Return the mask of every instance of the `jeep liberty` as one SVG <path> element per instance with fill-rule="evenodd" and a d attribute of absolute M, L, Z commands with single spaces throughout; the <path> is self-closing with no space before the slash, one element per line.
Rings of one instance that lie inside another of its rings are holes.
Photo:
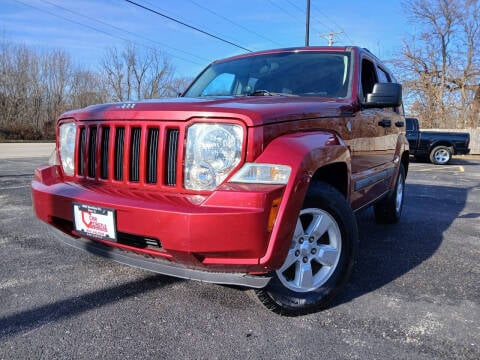
<path fill-rule="evenodd" d="M 69 245 L 129 265 L 180 278 L 250 287 L 270 310 L 294 316 L 324 309 L 347 281 L 353 265 L 358 244 L 358 234 L 355 211 L 373 205 L 376 220 L 381 223 L 395 223 L 401 217 L 409 156 L 400 86 L 384 65 L 366 49 L 355 47 L 307 47 L 274 50 L 251 53 L 213 62 L 193 82 L 180 98 L 105 104 L 65 113 L 58 118 L 56 150 L 48 164 L 35 170 L 32 186 L 33 205 L 37 217 L 65 234 L 60 237 Z"/>

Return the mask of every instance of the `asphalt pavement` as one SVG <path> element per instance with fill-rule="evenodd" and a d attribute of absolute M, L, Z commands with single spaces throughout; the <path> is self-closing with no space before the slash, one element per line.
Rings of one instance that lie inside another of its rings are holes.
<path fill-rule="evenodd" d="M 301 317 L 282 317 L 266 310 L 243 289 L 175 279 L 124 266 L 71 248 L 54 239 L 47 226 L 39 222 L 32 213 L 29 185 L 34 168 L 47 161 L 46 157 L 35 158 L 9 157 L 2 151 L 0 171 L 0 359 L 308 359 L 480 359 L 480 158 L 456 158 L 448 166 L 436 166 L 426 163 L 412 163 L 407 179 L 406 200 L 402 221 L 395 225 L 376 225 L 370 208 L 358 214 L 361 240 L 358 260 L 350 283 L 332 307 L 325 311 Z"/>

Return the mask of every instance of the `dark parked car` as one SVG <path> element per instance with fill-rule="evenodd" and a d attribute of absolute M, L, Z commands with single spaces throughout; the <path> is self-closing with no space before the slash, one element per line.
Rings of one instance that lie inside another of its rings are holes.
<path fill-rule="evenodd" d="M 447 164 L 451 159 L 452 155 L 461 155 L 468 154 L 470 151 L 469 147 L 470 139 L 469 133 L 428 131 L 420 131 L 418 119 L 414 118 L 406 118 L 406 122 L 407 126 L 406 130 L 406 134 L 409 144 L 410 150 L 410 154 L 421 159 L 429 159 L 433 164 L 442 165 Z"/>

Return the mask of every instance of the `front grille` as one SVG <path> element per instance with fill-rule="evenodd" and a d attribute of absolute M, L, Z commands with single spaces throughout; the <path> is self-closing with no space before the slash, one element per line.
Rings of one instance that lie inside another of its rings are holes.
<path fill-rule="evenodd" d="M 117 123 L 101 122 L 103 123 L 80 124 L 77 148 L 77 170 L 78 176 L 92 180 L 119 182 L 131 185 L 157 185 L 171 187 L 177 186 L 177 172 L 180 144 L 180 129 L 173 127 L 165 127 L 157 123 L 137 125 L 125 122 Z"/>

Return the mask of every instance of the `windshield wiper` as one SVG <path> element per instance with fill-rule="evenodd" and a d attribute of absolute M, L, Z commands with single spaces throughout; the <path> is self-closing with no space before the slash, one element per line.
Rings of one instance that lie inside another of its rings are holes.
<path fill-rule="evenodd" d="M 248 94 L 248 96 L 299 96 L 295 94 L 285 93 L 271 92 L 267 90 L 262 89 L 258 89 L 253 92 Z"/>
<path fill-rule="evenodd" d="M 248 94 L 248 96 L 274 96 L 274 93 L 272 93 L 267 90 L 262 89 L 258 89 L 253 92 Z"/>

